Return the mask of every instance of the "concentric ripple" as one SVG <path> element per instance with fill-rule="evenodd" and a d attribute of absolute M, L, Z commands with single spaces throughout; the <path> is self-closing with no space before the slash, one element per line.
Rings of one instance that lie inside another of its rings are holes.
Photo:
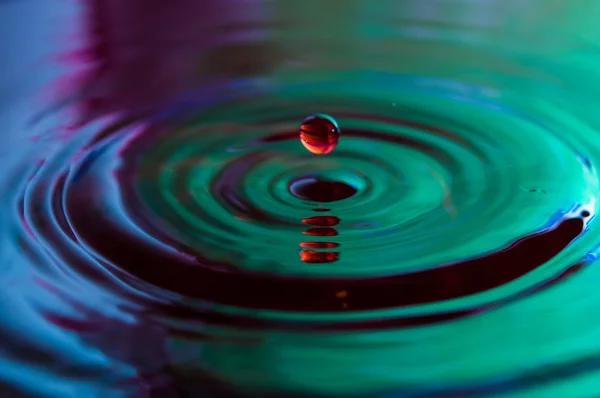
<path fill-rule="evenodd" d="M 388 104 L 380 99 L 356 97 L 351 101 L 318 93 L 309 96 L 298 87 L 288 87 L 290 103 L 268 94 L 250 98 L 233 97 L 213 104 L 184 119 L 160 121 L 96 141 L 69 173 L 54 178 L 61 182 L 51 195 L 64 206 L 63 237 L 76 236 L 76 241 L 108 267 L 135 279 L 136 288 L 154 295 L 154 289 L 236 309 L 255 309 L 301 313 L 306 321 L 316 312 L 361 312 L 360 317 L 382 315 L 370 311 L 393 309 L 399 318 L 410 306 L 423 306 L 419 312 L 474 311 L 543 284 L 582 261 L 584 254 L 574 244 L 595 212 L 594 193 L 598 183 L 595 172 L 571 146 L 552 131 L 489 102 L 454 102 L 416 80 L 406 87 L 405 103 Z M 345 137 L 334 154 L 314 157 L 298 145 L 296 125 L 309 108 L 327 110 L 344 126 Z M 319 217 L 340 220 L 333 226 L 318 222 Z M 316 216 L 317 225 L 307 229 L 305 219 Z M 465 121 L 455 116 L 467 113 L 480 115 Z M 323 85 L 322 90 L 339 93 L 341 88 Z M 106 196 L 117 189 L 121 198 Z M 556 158 L 564 164 L 557 172 Z"/>
<path fill-rule="evenodd" d="M 378 86 L 363 81 L 279 87 L 277 91 L 240 95 L 236 89 L 210 103 L 198 104 L 172 114 L 92 137 L 84 146 L 68 148 L 74 161 L 67 167 L 62 153 L 53 155 L 36 171 L 23 196 L 23 214 L 28 226 L 60 263 L 81 275 L 121 289 L 123 283 L 131 295 L 165 305 L 183 317 L 193 315 L 212 325 L 244 325 L 244 329 L 271 328 L 288 331 L 381 330 L 434 323 L 440 325 L 500 307 L 549 286 L 580 269 L 591 258 L 596 241 L 585 232 L 595 215 L 598 178 L 590 158 L 584 123 L 579 122 L 577 135 L 562 123 L 570 116 L 555 108 L 511 109 L 509 97 L 499 103 L 486 92 L 449 82 L 384 76 Z M 345 134 L 334 153 L 316 157 L 299 145 L 297 125 L 308 114 L 322 111 L 335 117 Z M 469 88 L 468 100 L 458 95 Z"/>

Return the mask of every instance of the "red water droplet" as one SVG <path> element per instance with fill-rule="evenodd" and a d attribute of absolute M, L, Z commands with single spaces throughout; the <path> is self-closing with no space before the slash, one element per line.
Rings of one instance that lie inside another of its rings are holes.
<path fill-rule="evenodd" d="M 328 115 L 320 114 L 315 114 L 305 118 L 300 128 L 300 140 L 304 147 L 314 154 L 321 155 L 329 153 L 334 150 L 337 145 L 338 144 L 341 132 L 335 120 Z"/>

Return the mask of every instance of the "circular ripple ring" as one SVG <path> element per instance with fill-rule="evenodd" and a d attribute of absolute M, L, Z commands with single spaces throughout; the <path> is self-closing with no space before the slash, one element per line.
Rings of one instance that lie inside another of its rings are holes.
<path fill-rule="evenodd" d="M 595 210 L 591 190 L 597 183 L 595 171 L 582 161 L 572 144 L 540 125 L 489 102 L 458 104 L 445 98 L 446 93 L 419 86 L 416 82 L 405 102 L 391 107 L 381 100 L 327 98 L 322 92 L 289 104 L 265 95 L 252 98 L 251 106 L 243 97 L 219 102 L 175 122 L 171 118 L 140 127 L 134 132 L 112 134 L 93 143 L 64 179 L 55 195 L 62 196 L 63 235 L 72 237 L 96 259 L 144 294 L 172 294 L 221 307 L 294 314 L 298 322 L 316 322 L 318 313 L 336 314 L 335 328 L 369 327 L 385 309 L 396 314 L 387 320 L 391 326 L 437 321 L 473 314 L 551 282 L 545 271 L 582 235 Z M 344 138 L 334 153 L 316 158 L 298 145 L 297 123 L 309 103 L 327 110 L 344 126 Z M 577 174 L 565 188 L 547 174 L 555 158 L 565 159 L 565 172 Z M 460 111 L 486 115 L 465 124 L 452 116 Z M 501 127 L 509 125 L 527 132 L 521 135 L 508 134 Z M 566 264 L 577 267 L 584 258 L 575 252 Z M 119 197 L 104 197 L 110 185 L 118 187 Z M 418 317 L 405 315 L 408 308 L 422 308 Z M 530 149 L 541 145 L 538 156 Z M 455 304 L 468 296 L 468 303 Z M 336 223 L 324 225 L 334 216 Z M 351 314 L 360 314 L 361 323 Z"/>

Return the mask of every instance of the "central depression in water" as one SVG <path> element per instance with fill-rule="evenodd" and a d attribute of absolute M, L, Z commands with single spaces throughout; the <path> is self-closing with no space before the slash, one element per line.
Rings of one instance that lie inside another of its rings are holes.
<path fill-rule="evenodd" d="M 93 275 L 99 283 L 162 308 L 161 323 L 188 334 L 198 333 L 197 320 L 203 324 L 201 342 L 171 337 L 179 343 L 171 351 L 173 372 L 193 381 L 199 371 L 206 380 L 246 391 L 354 394 L 359 393 L 461 389 L 483 392 L 494 379 L 516 377 L 541 361 L 562 362 L 570 351 L 542 351 L 529 357 L 525 345 L 513 352 L 502 352 L 496 343 L 500 323 L 508 335 L 519 335 L 506 315 L 517 301 L 526 312 L 528 298 L 545 293 L 590 260 L 596 240 L 585 232 L 595 213 L 598 182 L 590 157 L 586 126 L 578 125 L 578 133 L 554 130 L 569 116 L 559 110 L 512 108 L 509 96 L 500 103 L 487 91 L 446 81 L 384 76 L 379 83 L 358 81 L 273 88 L 254 82 L 251 89 L 222 88 L 219 95 L 155 118 L 125 125 L 119 121 L 92 137 L 81 137 L 37 167 L 23 195 L 22 211 L 28 227 L 57 258 L 82 275 Z M 298 123 L 314 111 L 332 115 L 343 131 L 343 139 L 318 146 L 317 157 L 298 142 Z M 545 335 L 540 344 L 550 344 L 561 336 Z M 35 210 L 50 207 L 47 215 Z"/>

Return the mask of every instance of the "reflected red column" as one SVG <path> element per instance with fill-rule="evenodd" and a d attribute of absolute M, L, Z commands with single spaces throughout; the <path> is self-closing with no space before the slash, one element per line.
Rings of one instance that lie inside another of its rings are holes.
<path fill-rule="evenodd" d="M 340 244 L 330 241 L 309 241 L 305 242 L 301 242 L 299 246 L 303 248 L 300 252 L 301 261 L 308 263 L 328 263 L 338 261 L 340 252 L 334 251 L 328 251 L 327 249 L 337 248 Z M 315 237 L 332 237 L 338 235 L 337 230 L 333 227 L 339 224 L 340 219 L 334 216 L 321 215 L 303 219 L 302 222 L 307 225 L 312 226 L 302 233 L 305 235 Z"/>

